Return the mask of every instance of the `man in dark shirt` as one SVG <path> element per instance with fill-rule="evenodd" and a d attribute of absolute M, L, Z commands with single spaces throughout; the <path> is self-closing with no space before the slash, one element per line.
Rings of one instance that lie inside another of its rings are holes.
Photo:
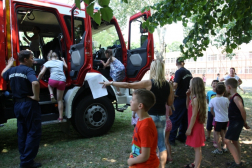
<path fill-rule="evenodd" d="M 187 114 L 186 99 L 186 92 L 189 88 L 190 81 L 192 78 L 192 74 L 183 66 L 185 65 L 184 61 L 180 60 L 180 58 L 179 57 L 176 61 L 176 65 L 179 69 L 176 71 L 173 85 L 175 93 L 174 106 L 175 110 L 171 116 L 170 115 L 170 119 L 172 122 L 172 129 L 170 133 L 169 140 L 171 144 L 171 145 L 175 145 L 175 140 L 179 140 L 179 141 L 184 143 L 186 139 L 186 135 L 185 135 L 188 124 Z M 179 133 L 177 136 L 178 127 L 179 129 Z"/>
<path fill-rule="evenodd" d="M 37 163 L 33 160 L 36 156 L 38 151 L 41 135 L 41 112 L 39 104 L 39 96 L 40 86 L 35 74 L 35 71 L 31 68 L 33 64 L 33 53 L 28 50 L 23 50 L 19 53 L 18 57 L 20 64 L 19 66 L 12 67 L 14 60 L 13 58 L 10 58 L 7 65 L 2 72 L 1 75 L 4 79 L 4 80 L 9 81 L 12 92 L 14 102 L 14 112 L 16 116 L 17 120 L 17 124 L 18 130 L 17 129 L 18 139 L 18 144 L 20 155 L 20 168 L 28 168 L 41 167 L 41 163 Z"/>

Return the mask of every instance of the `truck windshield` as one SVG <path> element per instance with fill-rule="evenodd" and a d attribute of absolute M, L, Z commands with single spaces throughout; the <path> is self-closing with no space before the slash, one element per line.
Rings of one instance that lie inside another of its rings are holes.
<path fill-rule="evenodd" d="M 109 25 L 109 26 L 106 27 L 99 32 L 96 32 L 96 30 L 92 30 L 93 37 L 93 41 L 97 43 L 99 47 L 106 49 L 109 47 L 111 47 L 116 45 L 118 45 L 116 46 L 121 45 L 121 44 L 119 40 L 117 32 L 114 26 Z"/>

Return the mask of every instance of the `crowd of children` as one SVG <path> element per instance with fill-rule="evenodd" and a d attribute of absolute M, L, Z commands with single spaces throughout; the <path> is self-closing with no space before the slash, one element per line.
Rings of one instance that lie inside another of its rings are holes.
<path fill-rule="evenodd" d="M 188 128 L 186 132 L 187 137 L 186 141 L 186 145 L 193 147 L 195 152 L 195 158 L 193 163 L 183 166 L 187 168 L 199 168 L 201 163 L 202 155 L 201 147 L 205 145 L 205 140 L 210 140 L 210 138 L 212 127 L 214 127 L 214 140 L 213 142 L 216 149 L 211 152 L 214 154 L 222 154 L 228 150 L 229 150 L 235 161 L 226 163 L 230 168 L 243 167 L 241 160 L 241 150 L 239 142 L 240 134 L 243 128 L 249 129 L 250 128 L 246 122 L 246 112 L 244 108 L 244 103 L 242 97 L 237 93 L 238 81 L 233 78 L 228 79 L 224 82 L 220 82 L 217 80 L 213 80 L 211 85 L 213 89 L 205 94 L 205 88 L 203 80 L 199 77 L 195 77 L 190 81 L 190 85 L 187 93 L 188 123 Z M 136 151 L 142 154 L 132 160 L 134 153 L 132 153 L 128 163 L 132 168 L 137 167 L 158 167 L 159 163 L 156 155 L 157 141 L 157 133 L 153 129 L 153 124 L 147 112 L 152 103 L 148 103 L 148 108 L 145 101 L 140 96 L 145 96 L 153 97 L 150 93 L 143 95 L 135 91 L 131 103 L 131 110 L 133 111 L 132 124 L 136 126 L 134 131 L 132 151 Z M 169 117 L 172 113 L 171 107 L 167 106 L 166 113 L 167 118 L 166 131 L 166 142 L 169 138 L 169 132 L 172 126 L 172 125 L 169 121 Z M 206 116 L 206 100 L 209 105 L 207 121 L 207 135 L 205 139 L 204 125 Z M 170 145 L 166 143 L 167 151 L 167 161 L 170 162 L 172 161 Z M 144 125 L 142 121 L 148 118 L 149 125 Z M 144 140 L 144 143 L 138 141 L 138 146 L 136 146 L 136 140 Z M 146 134 L 148 128 L 150 132 L 148 136 Z M 136 120 L 136 113 L 140 117 Z M 143 91 L 147 93 L 151 91 Z"/>

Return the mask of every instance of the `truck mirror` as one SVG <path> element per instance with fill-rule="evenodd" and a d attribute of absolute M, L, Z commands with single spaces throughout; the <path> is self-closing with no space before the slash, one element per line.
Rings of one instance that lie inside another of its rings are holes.
<path fill-rule="evenodd" d="M 143 28 L 142 26 L 142 22 L 140 25 L 140 33 L 147 33 L 148 31 L 148 29 L 147 28 Z"/>

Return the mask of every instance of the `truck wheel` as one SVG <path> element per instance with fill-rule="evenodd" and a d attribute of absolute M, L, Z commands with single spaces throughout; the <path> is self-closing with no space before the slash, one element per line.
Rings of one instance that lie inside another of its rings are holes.
<path fill-rule="evenodd" d="M 94 100 L 92 95 L 90 95 L 81 100 L 76 107 L 74 116 L 75 124 L 76 128 L 81 135 L 85 137 L 88 137 L 99 136 L 108 132 L 110 128 L 111 128 L 114 122 L 115 116 L 115 110 L 112 103 L 109 98 L 106 97 L 102 97 Z"/>

